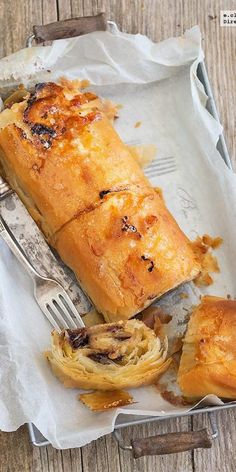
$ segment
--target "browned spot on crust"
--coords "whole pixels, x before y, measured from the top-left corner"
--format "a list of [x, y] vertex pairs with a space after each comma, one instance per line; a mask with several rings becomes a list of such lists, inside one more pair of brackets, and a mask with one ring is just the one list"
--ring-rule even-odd
[[151, 215], [147, 216], [144, 220], [144, 224], [147, 230], [151, 227], [158, 221], [158, 217], [155, 215]]
[[103, 190], [99, 192], [99, 196], [102, 200], [103, 199], [105, 195], [109, 194], [111, 191], [112, 190], [107, 189], [109, 190]]
[[130, 233], [135, 233], [135, 237], [136, 236], [139, 238], [141, 238], [141, 234], [140, 234], [135, 226], [129, 223], [129, 218], [128, 216], [124, 216], [121, 220], [122, 220], [122, 224], [121, 229], [123, 232]]
[[143, 261], [148, 261], [149, 263], [149, 264], [147, 268], [148, 272], [152, 272], [154, 268], [154, 263], [148, 256], [144, 255], [142, 255], [141, 258]]
[[88, 92], [86, 93], [80, 94], [74, 97], [71, 101], [71, 106], [74, 106], [79, 107], [83, 104], [90, 102], [91, 100], [95, 100], [97, 97], [98, 96], [90, 92]]
[[73, 129], [78, 137], [78, 132], [82, 132], [84, 128], [92, 122], [101, 118], [101, 114], [98, 110], [88, 113], [84, 116], [78, 115], [78, 108], [85, 103], [95, 99], [97, 96], [89, 92], [84, 94], [80, 93], [71, 99], [66, 98], [63, 87], [50, 82], [37, 84], [34, 91], [30, 94], [24, 114], [24, 120], [28, 125], [31, 130], [32, 138], [35, 146], [45, 152], [63, 135], [69, 137], [73, 136]]

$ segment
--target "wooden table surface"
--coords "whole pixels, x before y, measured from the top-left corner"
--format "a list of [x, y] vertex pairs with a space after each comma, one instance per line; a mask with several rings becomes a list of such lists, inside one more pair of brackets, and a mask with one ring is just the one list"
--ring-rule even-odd
[[[207, 68], [224, 130], [229, 152], [236, 169], [236, 144], [235, 133], [236, 111], [236, 27], [220, 27], [219, 22], [220, 9], [231, 10], [236, 7], [235, 0], [72, 0], [0, 0], [0, 56], [2, 57], [24, 47], [26, 38], [32, 31], [32, 24], [43, 24], [67, 18], [94, 14], [105, 10], [109, 19], [116, 21], [121, 30], [126, 32], [146, 34], [155, 41], [182, 34], [184, 30], [199, 23], [202, 32]], [[118, 449], [116, 442], [111, 435], [102, 438], [80, 449], [59, 451], [49, 447], [35, 448], [30, 444], [26, 426], [22, 426], [18, 431], [11, 433], [0, 433], [0, 472], [83, 472], [126, 472], [137, 471], [148, 472], [153, 470], [160, 472], [232, 472], [236, 470], [235, 450], [236, 438], [236, 409], [217, 413], [219, 432], [219, 439], [214, 442], [211, 450], [200, 450], [167, 456], [144, 458], [134, 461], [128, 453]], [[124, 439], [128, 444], [130, 437], [144, 437], [161, 433], [182, 430], [201, 429], [204, 425], [209, 427], [209, 422], [206, 414], [188, 418], [168, 420], [153, 424], [126, 428], [122, 433]]]

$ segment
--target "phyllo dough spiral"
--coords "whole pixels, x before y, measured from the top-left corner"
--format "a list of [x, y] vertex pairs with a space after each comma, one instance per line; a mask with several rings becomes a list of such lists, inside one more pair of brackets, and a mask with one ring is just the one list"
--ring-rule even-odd
[[214, 394], [220, 397], [232, 399], [236, 399], [236, 300], [227, 300], [222, 298], [211, 296], [206, 296], [202, 298], [201, 304], [194, 309], [189, 322], [183, 345], [183, 350], [178, 373], [178, 382], [184, 396], [191, 398], [201, 398], [208, 394]]
[[51, 351], [47, 352], [46, 356], [54, 373], [65, 386], [85, 389], [106, 390], [113, 390], [150, 384], [156, 380], [169, 366], [171, 359], [167, 359], [167, 339], [161, 341], [149, 327], [139, 320], [130, 320], [116, 323], [98, 325], [93, 327], [62, 331], [59, 335], [55, 330], [52, 334], [52, 344]]

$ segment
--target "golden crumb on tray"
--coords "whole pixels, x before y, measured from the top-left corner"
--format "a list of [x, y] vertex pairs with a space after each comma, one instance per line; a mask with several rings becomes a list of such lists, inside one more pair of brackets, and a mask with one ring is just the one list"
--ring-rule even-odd
[[93, 411], [104, 411], [108, 409], [124, 406], [133, 403], [133, 399], [131, 395], [127, 392], [122, 390], [116, 390], [114, 391], [97, 391], [89, 393], [81, 394], [79, 396], [79, 400]]
[[217, 259], [212, 253], [209, 249], [216, 249], [222, 245], [223, 239], [219, 237], [213, 238], [206, 234], [201, 237], [197, 237], [196, 240], [191, 243], [193, 250], [201, 268], [200, 272], [194, 280], [194, 283], [199, 287], [209, 286], [214, 283], [212, 276], [209, 274], [214, 273], [219, 273], [220, 270]]

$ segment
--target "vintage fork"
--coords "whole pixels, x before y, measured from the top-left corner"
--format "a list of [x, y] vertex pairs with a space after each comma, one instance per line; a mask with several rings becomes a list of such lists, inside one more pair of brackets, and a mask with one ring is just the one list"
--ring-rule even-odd
[[[157, 157], [159, 158], [153, 160], [149, 166], [143, 169], [144, 173], [146, 177], [151, 178], [160, 176], [172, 173], [178, 170], [175, 158], [176, 157], [170, 156], [166, 157]], [[131, 146], [139, 146], [140, 142], [134, 140], [132, 141], [126, 142], [126, 145]]]
[[71, 329], [85, 326], [81, 317], [63, 287], [56, 281], [38, 274], [27, 258], [25, 254], [18, 244], [10, 230], [2, 218], [0, 216], [0, 235], [25, 269], [32, 279], [34, 284], [34, 295], [37, 302], [46, 317], [53, 327], [58, 331], [64, 328], [69, 328]]
[[[27, 258], [23, 251], [18, 244], [13, 235], [1, 217], [0, 218], [0, 234], [14, 254], [25, 268], [32, 278], [34, 283], [34, 295], [37, 302], [43, 312], [54, 328], [59, 331], [63, 328], [74, 328], [84, 326], [82, 319], [65, 291], [60, 284], [53, 280], [39, 275]], [[154, 160], [145, 170], [145, 175], [149, 178], [163, 175], [177, 171], [177, 168], [175, 158], [170, 156]], [[4, 199], [13, 192], [12, 191], [5, 181], [0, 176], [0, 201]]]
[[145, 175], [149, 178], [152, 178], [158, 176], [164, 175], [175, 172], [177, 170], [177, 166], [174, 157], [170, 156], [171, 157], [165, 157], [157, 159], [156, 159], [145, 169], [144, 170]]
[[13, 191], [8, 185], [2, 178], [0, 175], [0, 201], [4, 199], [12, 193], [13, 193]]

